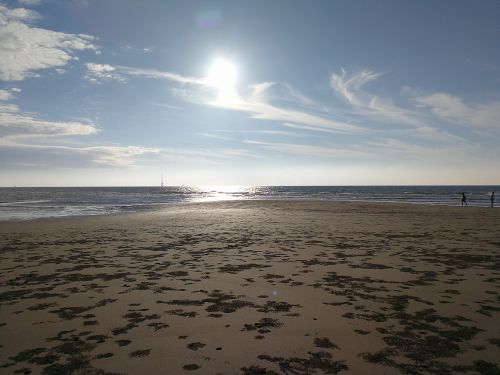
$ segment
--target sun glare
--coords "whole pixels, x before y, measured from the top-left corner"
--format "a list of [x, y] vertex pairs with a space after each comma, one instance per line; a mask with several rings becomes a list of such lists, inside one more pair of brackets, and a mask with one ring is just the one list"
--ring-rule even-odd
[[237, 70], [235, 65], [231, 62], [223, 58], [217, 58], [212, 64], [209, 70], [207, 78], [208, 85], [216, 89], [219, 95], [219, 101], [226, 101], [230, 99], [235, 97], [235, 87], [237, 79]]

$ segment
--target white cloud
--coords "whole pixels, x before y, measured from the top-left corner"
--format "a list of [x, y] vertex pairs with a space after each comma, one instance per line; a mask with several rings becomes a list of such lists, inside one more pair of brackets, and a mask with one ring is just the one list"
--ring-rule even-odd
[[100, 83], [101, 80], [106, 80], [125, 81], [125, 78], [121, 74], [116, 73], [116, 69], [112, 66], [107, 64], [86, 63], [87, 72], [85, 78], [91, 82], [96, 83]]
[[9, 8], [0, 3], [0, 26], [4, 26], [6, 24], [10, 22], [30, 22], [40, 18], [40, 16], [38, 12], [29, 9], [23, 8]]
[[11, 104], [2, 104], [0, 107], [0, 134], [5, 142], [11, 142], [14, 140], [31, 138], [58, 137], [77, 136], [95, 134], [98, 130], [93, 124], [89, 124], [78, 122], [70, 122], [50, 121], [37, 118], [30, 114], [20, 113], [18, 106]]
[[0, 101], [4, 101], [8, 100], [12, 98], [12, 94], [9, 91], [0, 89]]
[[47, 121], [20, 114], [4, 112], [0, 114], [0, 134], [7, 139], [20, 138], [45, 137], [54, 137], [82, 135], [88, 135], [96, 133], [98, 130], [91, 124], [87, 124], [75, 122], [61, 122]]
[[[332, 87], [338, 95], [354, 109], [355, 113], [366, 117], [367, 121], [375, 119], [391, 122], [410, 125], [411, 127], [390, 130], [393, 136], [400, 135], [406, 139], [423, 140], [437, 144], [458, 143], [465, 142], [463, 137], [452, 133], [458, 130], [450, 128], [443, 120], [464, 124], [475, 125], [484, 129], [496, 126], [500, 117], [500, 103], [493, 103], [486, 105], [471, 106], [466, 104], [460, 99], [444, 93], [437, 93], [426, 96], [420, 91], [409, 87], [403, 87], [402, 92], [411, 98], [417, 106], [410, 109], [398, 107], [389, 99], [370, 94], [364, 90], [364, 86], [378, 78], [381, 74], [366, 70], [349, 77], [343, 69], [341, 74], [332, 74], [330, 82]], [[431, 113], [421, 110], [425, 108], [430, 109]], [[384, 130], [378, 130], [382, 134]]]
[[37, 75], [36, 71], [41, 69], [60, 68], [64, 66], [74, 59], [73, 51], [92, 50], [98, 50], [94, 44], [95, 38], [84, 34], [77, 35], [53, 31], [32, 26], [27, 24], [39, 17], [38, 13], [22, 8], [10, 9], [0, 4], [0, 80], [9, 81], [17, 81]]
[[461, 99], [446, 93], [434, 93], [429, 95], [416, 97], [414, 100], [419, 107], [429, 109], [433, 114], [442, 119], [480, 130], [491, 130], [500, 131], [500, 102], [494, 102], [486, 104], [467, 104]]
[[453, 120], [465, 118], [469, 116], [470, 110], [460, 99], [444, 93], [436, 93], [428, 96], [415, 98], [415, 102], [421, 107], [426, 107], [430, 108], [433, 113], [440, 117]]
[[18, 106], [14, 104], [6, 103], [0, 103], [0, 113], [11, 113], [18, 112], [19, 110]]
[[332, 73], [330, 80], [330, 84], [333, 89], [342, 99], [353, 107], [359, 114], [373, 118], [378, 118], [387, 121], [417, 126], [426, 126], [417, 113], [400, 107], [396, 105], [389, 99], [370, 94], [363, 89], [365, 85], [377, 79], [382, 74], [368, 70], [364, 70], [359, 73], [348, 76], [346, 72], [342, 69], [341, 74]]
[[352, 104], [357, 105], [364, 106], [362, 98], [358, 96], [363, 86], [377, 78], [382, 74], [373, 72], [369, 70], [364, 70], [357, 74], [348, 77], [344, 69], [342, 69], [342, 73], [338, 74], [332, 73], [330, 80], [330, 83], [332, 87], [343, 99]]
[[88, 147], [82, 148], [77, 152], [87, 153], [95, 156], [93, 160], [97, 163], [112, 166], [134, 166], [134, 158], [146, 154], [157, 154], [160, 149], [154, 148], [131, 146], [124, 147], [122, 146], [95, 146], [93, 147]]

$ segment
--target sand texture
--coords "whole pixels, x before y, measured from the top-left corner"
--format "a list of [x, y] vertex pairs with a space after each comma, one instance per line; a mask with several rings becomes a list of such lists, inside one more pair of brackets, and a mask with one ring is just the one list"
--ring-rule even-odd
[[0, 224], [0, 373], [85, 374], [420, 374], [500, 374], [500, 210], [487, 208], [334, 202], [242, 201], [180, 205], [146, 213]]

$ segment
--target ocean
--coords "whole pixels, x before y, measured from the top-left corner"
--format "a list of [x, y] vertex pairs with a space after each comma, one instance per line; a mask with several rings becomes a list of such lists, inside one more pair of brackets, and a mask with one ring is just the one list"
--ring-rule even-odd
[[[179, 187], [68, 187], [32, 188], [24, 187], [0, 188], [0, 221], [10, 220], [19, 221], [41, 218], [75, 216], [98, 215], [125, 212], [136, 212], [180, 203], [254, 199], [289, 199], [312, 200], [389, 202], [456, 206], [461, 204], [461, 193], [465, 192], [470, 206], [481, 206], [486, 207], [490, 205], [489, 197], [492, 191], [500, 192], [500, 186], [251, 186], [215, 186], [193, 187]], [[500, 207], [500, 198], [496, 199]]]

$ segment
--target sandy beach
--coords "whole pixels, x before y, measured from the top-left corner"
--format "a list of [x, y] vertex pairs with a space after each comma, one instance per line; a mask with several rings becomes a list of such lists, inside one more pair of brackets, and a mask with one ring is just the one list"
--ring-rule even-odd
[[0, 373], [46, 374], [180, 374], [185, 373], [214, 374], [500, 374], [500, 210], [490, 208], [312, 201], [236, 201], [196, 204], [180, 204], [156, 211], [118, 215], [42, 220], [0, 224]]

